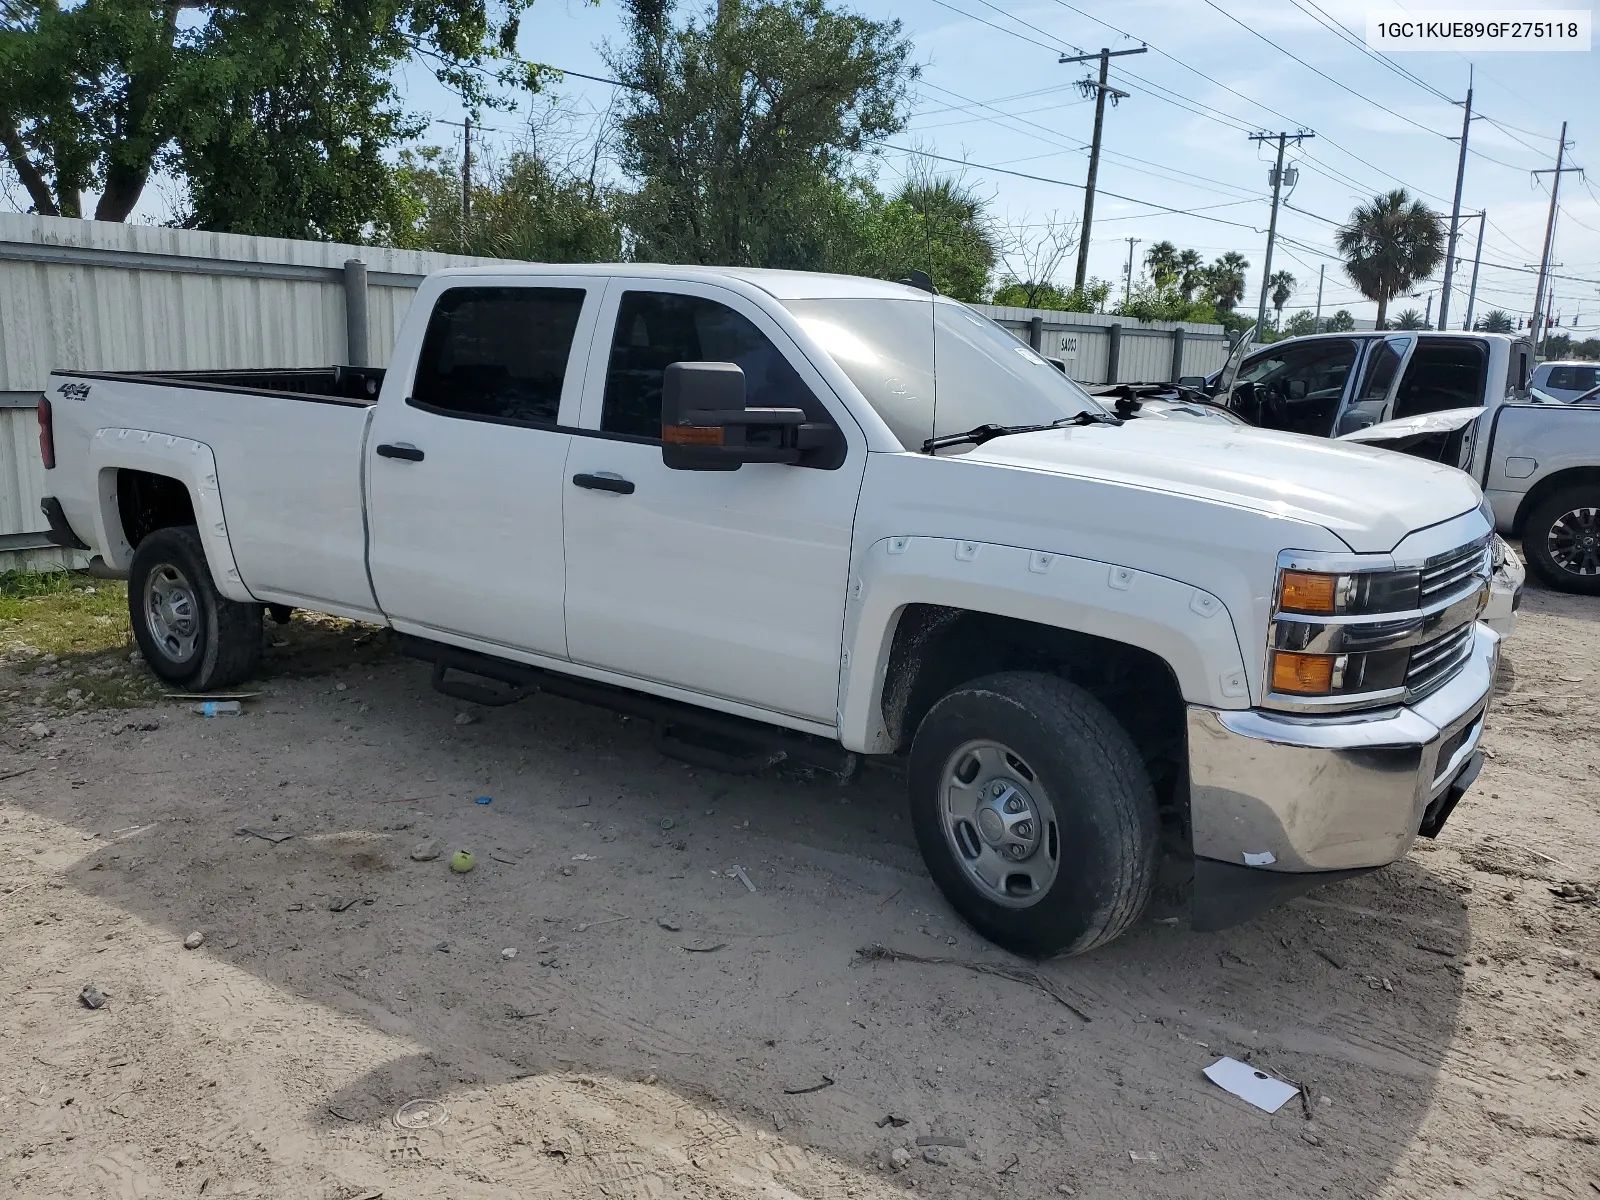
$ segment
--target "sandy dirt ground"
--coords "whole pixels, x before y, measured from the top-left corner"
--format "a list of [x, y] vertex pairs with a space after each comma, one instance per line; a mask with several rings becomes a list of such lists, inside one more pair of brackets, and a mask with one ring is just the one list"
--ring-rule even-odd
[[[893, 772], [874, 769], [852, 784], [794, 772], [734, 779], [663, 759], [638, 723], [549, 698], [473, 714], [428, 690], [425, 668], [389, 655], [382, 634], [352, 632], [309, 666], [283, 648], [245, 716], [204, 720], [182, 705], [62, 713], [40, 701], [79, 674], [140, 671], [122, 656], [38, 670], [0, 667], [0, 1194], [31, 1197], [604, 1198], [707, 1197], [1600, 1197], [1600, 910], [1592, 887], [1600, 878], [1600, 602], [1531, 592], [1486, 737], [1494, 757], [1442, 836], [1392, 868], [1311, 894], [1241, 928], [1191, 933], [1170, 898], [1108, 950], [1039, 967], [1045, 986], [944, 965], [862, 959], [871, 944], [966, 963], [1021, 965], [974, 937], [935, 892], [918, 862]], [[1225, 1053], [1304, 1084], [1309, 1097], [1268, 1116], [1216, 1088], [1200, 1070]], [[452, 874], [454, 850], [472, 850], [475, 870]], [[93, 1011], [78, 996], [92, 982], [108, 999]]]

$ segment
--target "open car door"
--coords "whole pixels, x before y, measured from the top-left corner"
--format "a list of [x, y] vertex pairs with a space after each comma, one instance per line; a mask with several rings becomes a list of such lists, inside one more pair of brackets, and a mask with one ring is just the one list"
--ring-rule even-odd
[[1470, 462], [1478, 421], [1487, 410], [1482, 406], [1437, 411], [1380, 423], [1340, 435], [1338, 439], [1389, 449], [1463, 468]]

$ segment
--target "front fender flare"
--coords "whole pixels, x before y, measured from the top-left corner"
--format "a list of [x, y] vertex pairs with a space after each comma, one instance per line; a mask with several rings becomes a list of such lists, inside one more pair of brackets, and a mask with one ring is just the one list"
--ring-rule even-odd
[[1110, 563], [1004, 545], [930, 537], [910, 536], [883, 538], [860, 554], [852, 574], [846, 613], [838, 727], [843, 746], [864, 753], [887, 753], [896, 749], [881, 708], [890, 652], [900, 615], [909, 604], [930, 604], [1028, 621], [1132, 645], [1153, 653], [1169, 664], [1185, 701], [1226, 709], [1250, 707], [1249, 692], [1243, 657], [1231, 614], [1217, 596], [1176, 580]]

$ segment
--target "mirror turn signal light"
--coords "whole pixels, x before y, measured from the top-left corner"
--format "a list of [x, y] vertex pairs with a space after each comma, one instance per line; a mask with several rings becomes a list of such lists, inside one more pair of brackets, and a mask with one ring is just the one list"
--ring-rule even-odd
[[1330, 694], [1333, 690], [1335, 666], [1338, 656], [1276, 651], [1272, 661], [1272, 690], [1282, 694], [1319, 696]]
[[720, 426], [676, 425], [667, 425], [662, 428], [662, 440], [667, 443], [678, 445], [699, 446], [722, 446], [724, 442], [724, 428]]
[[1288, 570], [1281, 573], [1278, 606], [1280, 611], [1302, 613], [1335, 614], [1339, 575]]

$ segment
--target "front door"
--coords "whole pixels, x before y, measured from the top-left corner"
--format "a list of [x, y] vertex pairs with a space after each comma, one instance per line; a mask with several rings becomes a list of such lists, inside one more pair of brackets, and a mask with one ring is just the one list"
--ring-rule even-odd
[[[579, 431], [575, 433], [566, 471], [567, 638], [572, 661], [832, 726], [836, 723], [842, 632], [854, 514], [865, 462], [864, 441], [845, 410], [778, 324], [752, 300], [718, 286], [651, 280], [613, 280], [602, 312]], [[803, 407], [812, 421], [829, 421], [844, 433], [837, 456], [816, 466], [749, 464], [728, 472], [677, 471], [663, 466], [659, 437], [662, 377], [667, 364], [689, 361], [733, 362], [744, 368], [748, 406]]]
[[1391, 404], [1405, 364], [1415, 344], [1415, 338], [1410, 336], [1387, 337], [1368, 348], [1359, 383], [1340, 413], [1334, 431], [1334, 437], [1370, 427], [1390, 419]]
[[512, 283], [471, 282], [442, 292], [430, 320], [409, 397], [388, 397], [378, 406], [367, 447], [371, 576], [379, 605], [398, 630], [457, 643], [480, 643], [565, 659], [564, 599], [565, 579], [562, 518], [564, 472], [572, 435], [560, 425], [575, 422], [603, 280], [543, 278]]

